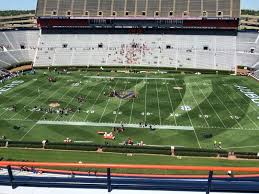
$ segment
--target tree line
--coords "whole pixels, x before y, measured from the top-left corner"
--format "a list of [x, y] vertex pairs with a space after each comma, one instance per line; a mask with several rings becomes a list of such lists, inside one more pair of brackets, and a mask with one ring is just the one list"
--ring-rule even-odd
[[250, 15], [255, 16], [259, 16], [259, 10], [253, 10], [247, 9], [243, 9], [242, 11], [241, 9], [241, 14], [244, 15]]
[[14, 16], [18, 15], [31, 14], [35, 14], [35, 10], [3, 10], [5, 11], [0, 11], [0, 16]]

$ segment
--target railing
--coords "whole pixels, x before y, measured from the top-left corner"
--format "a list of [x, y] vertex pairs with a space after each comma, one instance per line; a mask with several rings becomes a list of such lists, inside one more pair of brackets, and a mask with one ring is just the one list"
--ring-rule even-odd
[[[151, 165], [109, 164], [77, 163], [55, 163], [33, 162], [15, 162], [1, 161], [0, 166], [3, 168], [7, 168], [8, 175], [0, 175], [0, 185], [9, 185], [13, 188], [21, 186], [46, 187], [78, 188], [98, 188], [107, 189], [109, 193], [114, 189], [148, 190], [163, 190], [196, 191], [203, 191], [208, 194], [210, 191], [219, 192], [259, 192], [259, 175], [253, 173], [259, 173], [259, 168], [253, 167], [230, 167], [208, 166], [184, 166], [162, 165]], [[56, 176], [54, 177], [40, 176], [27, 176], [23, 175], [15, 176], [13, 172], [19, 167], [25, 167], [23, 166], [30, 167], [61, 168], [66, 168], [87, 169], [91, 168], [100, 169], [106, 169], [106, 173], [99, 174], [94, 176], [89, 174], [84, 177], [82, 173], [80, 176], [75, 176], [71, 170], [70, 172], [73, 176], [69, 177]], [[171, 170], [178, 171], [182, 170], [191, 172], [204, 171], [209, 172], [207, 177], [200, 178], [192, 176], [176, 176], [176, 178], [160, 175], [162, 176], [157, 175], [156, 177], [143, 176], [139, 177], [136, 173], [133, 177], [123, 174], [118, 174], [116, 175], [112, 173], [112, 169], [138, 169], [161, 170]], [[228, 173], [228, 176], [214, 176], [214, 172]], [[239, 173], [251, 173], [253, 174], [235, 176], [232, 172]], [[67, 171], [63, 171], [64, 173], [69, 171]]]

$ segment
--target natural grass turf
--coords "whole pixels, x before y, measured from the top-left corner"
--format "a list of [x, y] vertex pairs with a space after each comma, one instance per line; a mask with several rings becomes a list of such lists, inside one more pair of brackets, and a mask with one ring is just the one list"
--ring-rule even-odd
[[[143, 140], [145, 144], [160, 145], [175, 145], [191, 147], [213, 148], [213, 141], [222, 141], [222, 146], [231, 150], [258, 151], [257, 145], [259, 126], [258, 114], [259, 109], [253, 102], [234, 87], [235, 84], [248, 87], [254, 92], [259, 94], [258, 82], [250, 78], [220, 75], [211, 75], [137, 74], [109, 73], [99, 72], [100, 76], [126, 77], [112, 80], [106, 79], [100, 79], [85, 77], [95, 75], [97, 72], [83, 72], [77, 71], [66, 74], [48, 73], [57, 78], [57, 83], [48, 83], [47, 75], [43, 75], [43, 71], [39, 70], [36, 75], [25, 75], [14, 80], [22, 80], [26, 82], [0, 95], [0, 135], [4, 135], [9, 139], [13, 140], [40, 141], [45, 138], [54, 141], [62, 141], [67, 137], [77, 141], [92, 141], [98, 143], [104, 143], [103, 138], [95, 133], [99, 131], [105, 131], [109, 132], [113, 129], [106, 127], [64, 126], [48, 125], [34, 125], [37, 121], [45, 118], [49, 120], [82, 121], [120, 123], [132, 123], [147, 122], [148, 124], [182, 126], [193, 126], [196, 131], [166, 130], [128, 129], [123, 133], [116, 136], [116, 140], [109, 143], [118, 144], [130, 137], [136, 142]], [[57, 114], [46, 114], [42, 112], [33, 112], [29, 110], [35, 106], [47, 108], [52, 100], [58, 100], [63, 108], [68, 107], [74, 109], [80, 107], [82, 111], [62, 117]], [[113, 89], [120, 91], [134, 91], [138, 94], [138, 98], [131, 100], [122, 100], [115, 98], [109, 98], [103, 95], [103, 92], [108, 92]], [[80, 95], [85, 96], [87, 100], [85, 104], [79, 104], [75, 97]], [[17, 112], [9, 111], [5, 108], [10, 108], [13, 104], [17, 104]], [[207, 134], [212, 134], [213, 138], [207, 139], [203, 137]], [[190, 111], [181, 110], [185, 106], [190, 106]], [[159, 78], [174, 78], [174, 80], [163, 80]], [[80, 83], [78, 87], [73, 87], [72, 83]], [[20, 126], [20, 129], [14, 129], [14, 125]], [[160, 79], [145, 80], [152, 77]], [[136, 77], [140, 79], [131, 79], [127, 77]], [[180, 86], [181, 90], [173, 89]], [[92, 110], [94, 113], [85, 113]], [[9, 80], [5, 84], [9, 83], [13, 80]]]
[[[122, 164], [144, 164], [157, 165], [155, 164], [164, 165], [170, 165], [193, 166], [226, 166], [235, 167], [233, 166], [242, 167], [259, 167], [259, 162], [255, 160], [233, 160], [210, 158], [182, 157], [180, 160], [176, 157], [159, 155], [153, 155], [133, 154], [133, 156], [127, 156], [126, 154], [106, 153], [87, 152], [73, 151], [65, 151], [43, 150], [26, 149], [0, 148], [0, 157], [2, 157], [6, 160], [18, 160], [20, 161], [25, 160], [41, 162], [72, 162], [77, 163], [80, 161], [84, 163], [99, 163]], [[172, 171], [150, 170], [137, 170], [121, 169], [112, 170], [113, 172], [128, 173], [140, 173], [163, 174], [207, 174], [207, 172], [183, 171]], [[102, 170], [98, 169], [99, 173]], [[88, 170], [87, 168], [82, 170]], [[95, 171], [92, 168], [91, 171]]]

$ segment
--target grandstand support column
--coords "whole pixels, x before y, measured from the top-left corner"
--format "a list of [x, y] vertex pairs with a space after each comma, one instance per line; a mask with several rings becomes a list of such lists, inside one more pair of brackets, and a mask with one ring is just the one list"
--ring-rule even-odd
[[176, 1], [177, 0], [173, 0], [173, 13], [175, 13]]
[[83, 12], [84, 10], [83, 15], [85, 15], [86, 9], [87, 0], [84, 0], [84, 7]]
[[9, 164], [7, 167], [9, 177], [10, 183], [12, 187], [12, 189], [15, 189], [16, 187], [13, 181], [14, 181], [14, 178], [11, 167]]
[[148, 10], [148, 0], [146, 0], [145, 7], [145, 11], [147, 14]]
[[59, 10], [60, 0], [58, 0], [57, 3], [57, 15], [59, 15]]
[[112, 191], [111, 182], [111, 169], [109, 168], [107, 168], [107, 186], [108, 192], [111, 192]]
[[127, 0], [123, 0], [125, 1], [124, 6], [124, 15], [127, 10]]
[[200, 12], [201, 16], [203, 15], [204, 7], [204, 2], [205, 1], [201, 0], [201, 14]]
[[43, 15], [46, 15], [46, 10], [47, 0], [44, 0], [44, 6], [43, 11]]
[[189, 15], [190, 7], [190, 0], [188, 0], [187, 5], [187, 11]]
[[217, 5], [219, 5], [218, 0], [216, 0], [216, 12], [215, 10], [216, 14], [215, 16], [217, 17], [218, 9], [219, 6]]
[[137, 16], [137, 3], [138, 5], [137, 1], [139, 0], [135, 0], [135, 7], [134, 16]]
[[70, 9], [73, 15], [74, 5], [74, 0], [72, 0], [71, 3]]
[[213, 171], [209, 171], [208, 182], [206, 193], [207, 194], [209, 194], [211, 189], [211, 185], [213, 176]]
[[100, 10], [100, 3], [101, 5], [100, 0], [98, 0], [98, 7], [97, 8], [98, 12], [101, 11], [103, 10]]
[[40, 43], [41, 35], [41, 28], [39, 31], [38, 42], [37, 40], [37, 45], [34, 57], [33, 62], [33, 66], [36, 62], [37, 56], [38, 55], [38, 51]]
[[161, 12], [161, 5], [162, 1], [161, 3], [162, 0], [159, 0], [159, 10], [158, 10], [160, 14]]
[[233, 0], [230, 0], [230, 17], [233, 17]]
[[57, 10], [57, 15], [59, 15], [59, 0], [57, 0], [57, 9], [56, 12]]
[[114, 7], [114, 0], [112, 0], [111, 5], [111, 11], [110, 15], [112, 16], [113, 15]]

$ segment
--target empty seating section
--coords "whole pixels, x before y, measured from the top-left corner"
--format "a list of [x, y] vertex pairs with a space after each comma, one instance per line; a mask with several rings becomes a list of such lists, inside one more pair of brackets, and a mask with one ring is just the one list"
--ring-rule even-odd
[[147, 11], [146, 8], [146, 7], [148, 0], [144, 0], [142, 1], [136, 1], [136, 9], [137, 7], [136, 14], [138, 16], [145, 16]]
[[234, 70], [237, 58], [236, 55], [236, 36], [222, 36], [192, 35], [193, 36], [184, 35], [110, 35], [79, 34], [61, 35], [43, 34], [38, 48], [35, 66], [66, 66], [70, 65], [75, 66], [134, 66], [169, 67], [195, 69], [207, 69], [230, 70]]
[[[55, 11], [57, 15], [58, 13], [58, 5], [59, 7], [58, 2], [60, 1], [54, 0], [46, 0], [47, 1], [45, 2], [44, 3], [43, 11], [42, 11], [46, 16], [55, 15], [54, 13]], [[39, 0], [38, 2], [38, 6], [42, 5], [42, 2], [41, 4]], [[46, 1], [45, 0], [44, 0], [40, 0], [42, 1]], [[38, 8], [37, 11], [39, 10]], [[37, 13], [38, 15], [38, 12]]]
[[135, 16], [135, 2], [137, 1], [133, 0], [127, 0], [125, 1], [126, 3], [126, 10], [125, 15], [130, 16]]
[[[71, 5], [72, 1], [59, 1], [59, 5], [58, 14], [61, 15], [65, 16], [67, 15], [71, 15], [71, 11], [72, 11], [71, 9], [72, 3]], [[70, 14], [67, 13], [69, 13], [70, 11]]]
[[86, 11], [88, 11], [88, 15], [91, 16], [96, 16], [98, 15], [97, 11], [98, 13], [98, 0], [87, 0], [86, 3], [86, 9], [87, 7]]
[[0, 46], [4, 49], [1, 49], [0, 54], [1, 52], [0, 59], [0, 67], [4, 67], [19, 64], [19, 63], [33, 61], [35, 54], [39, 37], [39, 31], [37, 30], [28, 30], [26, 31], [0, 31]]
[[176, 17], [180, 17], [184, 16], [184, 12], [186, 12], [186, 17], [188, 14], [188, 0], [175, 0], [175, 7], [178, 9], [175, 9], [175, 15]]
[[[100, 0], [99, 7], [99, 12], [101, 12], [103, 16], [107, 17], [112, 16], [112, 0]], [[115, 14], [116, 16], [116, 13]]]
[[113, 0], [113, 11], [115, 12], [118, 17], [120, 17], [124, 16], [125, 12], [124, 14], [125, 10], [125, 5], [124, 1], [118, 0]]
[[86, 1], [78, 0], [74, 0], [72, 7], [73, 7], [72, 12], [74, 16], [80, 16], [85, 15], [85, 13]]
[[255, 33], [239, 32], [237, 37], [237, 41], [236, 45], [237, 49], [237, 64], [239, 65], [246, 66], [250, 66], [252, 67], [259, 62], [259, 33]]
[[175, 9], [175, 0], [171, 1], [173, 0], [163, 0], [162, 2], [161, 0], [160, 16], [163, 17], [168, 17], [168, 16], [172, 17], [174, 13]]
[[215, 17], [216, 13], [217, 1], [213, 0], [203, 0], [203, 10], [207, 12], [207, 16], [211, 17]]
[[[112, 16], [133, 16], [154, 17], [154, 15], [157, 17], [167, 17], [168, 15], [178, 17], [189, 17], [199, 17], [204, 16], [202, 12], [206, 11], [209, 17], [234, 17], [236, 18], [240, 16], [240, 12], [238, 11], [240, 8], [240, 2], [235, 0], [167, 0], [61, 0], [38, 0], [37, 9], [37, 16], [47, 16], [51, 15], [64, 16], [68, 15], [77, 16], [105, 16], [103, 17]], [[222, 12], [222, 15], [218, 15], [218, 11]], [[154, 13], [159, 12], [156, 14]]]
[[222, 13], [222, 15], [227, 16], [231, 16], [230, 10], [229, 7], [231, 7], [231, 0], [217, 0], [218, 2], [218, 11], [221, 11]]
[[[159, 6], [161, 10], [160, 3], [160, 1], [154, 0], [148, 0], [147, 11], [146, 15], [150, 17], [157, 16], [159, 16], [161, 14], [159, 8]], [[157, 12], [159, 13], [156, 15], [155, 14]]]
[[191, 2], [190, 0], [189, 8], [189, 12], [192, 13], [192, 16], [198, 17], [202, 15], [201, 6], [201, 1], [199, 0], [192, 0]]

